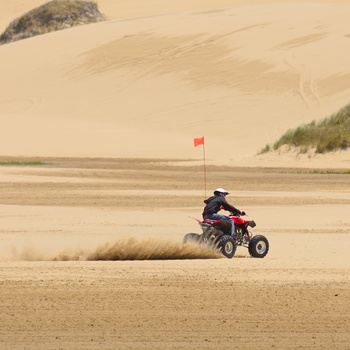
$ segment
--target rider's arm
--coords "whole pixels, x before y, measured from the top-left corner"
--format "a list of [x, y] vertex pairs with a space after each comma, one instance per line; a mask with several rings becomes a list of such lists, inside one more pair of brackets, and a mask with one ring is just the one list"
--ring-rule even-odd
[[222, 204], [221, 202], [223, 208], [228, 211], [232, 212], [235, 215], [239, 214], [240, 216], [241, 212], [241, 211], [228, 203], [224, 198], [222, 202]]

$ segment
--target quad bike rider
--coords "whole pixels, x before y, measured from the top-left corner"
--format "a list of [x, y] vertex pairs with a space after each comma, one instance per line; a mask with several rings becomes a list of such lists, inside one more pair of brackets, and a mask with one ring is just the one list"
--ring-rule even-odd
[[218, 188], [214, 190], [214, 195], [203, 201], [206, 205], [203, 211], [202, 216], [204, 220], [225, 220], [231, 224], [231, 228], [230, 235], [234, 238], [234, 221], [228, 216], [222, 215], [217, 213], [222, 209], [230, 212], [234, 215], [245, 215], [245, 213], [239, 210], [230, 204], [226, 201], [226, 197], [229, 193], [222, 188]]
[[[213, 196], [204, 201], [206, 205], [203, 212], [203, 221], [197, 220], [202, 230], [202, 234], [192, 233], [186, 234], [183, 239], [183, 243], [191, 242], [200, 244], [204, 243], [214, 247], [221, 251], [222, 254], [228, 258], [232, 258], [236, 251], [237, 246], [242, 246], [248, 248], [249, 253], [252, 257], [261, 258], [265, 257], [269, 250], [269, 243], [266, 237], [261, 235], [254, 236], [248, 228], [257, 226], [254, 220], [245, 220], [240, 217], [247, 214], [239, 210], [228, 203], [225, 198], [228, 192], [221, 188], [214, 190], [214, 196]], [[224, 209], [230, 211], [230, 215], [228, 216], [217, 214], [220, 209]]]

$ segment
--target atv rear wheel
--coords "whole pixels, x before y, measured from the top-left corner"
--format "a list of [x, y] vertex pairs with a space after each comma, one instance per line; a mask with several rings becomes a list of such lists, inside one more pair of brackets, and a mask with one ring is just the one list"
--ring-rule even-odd
[[183, 244], [188, 243], [200, 243], [200, 236], [202, 236], [196, 233], [190, 233], [186, 234], [183, 238]]
[[269, 243], [266, 237], [262, 235], [257, 235], [252, 238], [249, 243], [248, 249], [249, 253], [252, 257], [258, 258], [262, 258], [266, 256], [269, 250]]
[[217, 247], [221, 252], [224, 256], [230, 259], [233, 257], [236, 251], [237, 247], [235, 240], [230, 236], [228, 235], [224, 235], [220, 237], [217, 243]]

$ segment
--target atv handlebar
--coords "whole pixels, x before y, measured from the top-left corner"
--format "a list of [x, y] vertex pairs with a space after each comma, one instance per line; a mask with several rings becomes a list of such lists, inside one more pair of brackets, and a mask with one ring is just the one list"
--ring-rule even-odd
[[236, 217], [246, 216], [247, 215], [243, 210], [240, 214], [236, 214], [232, 212], [230, 212], [230, 216], [238, 216]]
[[[236, 214], [232, 212], [230, 212], [230, 216], [235, 216], [239, 217], [241, 216], [245, 216], [247, 215], [243, 210], [240, 214]], [[222, 206], [221, 205], [220, 210], [224, 210], [226, 209]]]

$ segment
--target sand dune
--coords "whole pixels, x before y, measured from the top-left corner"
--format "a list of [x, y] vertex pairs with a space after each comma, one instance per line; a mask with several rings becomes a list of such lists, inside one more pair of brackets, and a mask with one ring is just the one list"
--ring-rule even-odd
[[[350, 168], [350, 151], [317, 156], [287, 152], [257, 156], [259, 150], [291, 127], [329, 115], [350, 102], [350, 48], [349, 1], [201, 0], [178, 1], [162, 0], [98, 0], [99, 8], [109, 18], [106, 22], [78, 27], [0, 46], [0, 76], [1, 160], [9, 163], [0, 165], [0, 314], [0, 349], [267, 349], [349, 349], [350, 261], [349, 174], [343, 171], [323, 172], [312, 168]], [[246, 248], [239, 246], [234, 259], [224, 259], [209, 251], [181, 243], [185, 233], [201, 231], [192, 217], [200, 217], [204, 200], [218, 186], [229, 190], [229, 202], [246, 212], [257, 224], [253, 232], [268, 237], [271, 249], [264, 259], [251, 259]], [[0, 0], [0, 32], [12, 19], [47, 1], [37, 0]], [[193, 148], [193, 138], [205, 135], [208, 166], [204, 185], [201, 147]], [[14, 166], [13, 160], [29, 160], [43, 160], [40, 166]], [[222, 168], [211, 165], [230, 164], [235, 166]]]
[[[207, 156], [211, 162], [241, 162], [260, 161], [254, 155], [267, 144], [274, 141], [289, 128], [330, 115], [349, 102], [350, 70], [348, 63], [350, 32], [347, 20], [350, 8], [345, 2], [303, 3], [260, 2], [252, 5], [242, 1], [221, 1], [213, 5], [190, 2], [186, 5], [165, 4], [155, 1], [149, 6], [138, 6], [133, 14], [130, 4], [119, 12], [121, 7], [106, 1], [99, 1], [100, 10], [111, 19], [107, 22], [79, 27], [25, 40], [0, 47], [0, 112], [4, 133], [0, 141], [2, 155], [46, 156], [133, 157], [197, 158], [199, 151], [192, 146], [193, 137], [205, 135]], [[7, 4], [4, 10], [6, 19], [44, 1], [32, 1], [18, 7]], [[348, 152], [340, 158], [338, 166], [347, 166]], [[265, 158], [259, 162], [275, 163], [276, 159]]]

